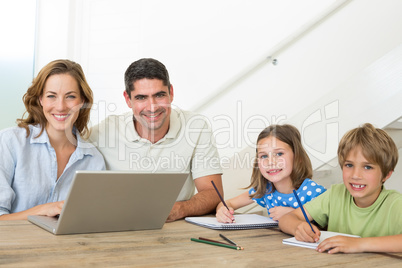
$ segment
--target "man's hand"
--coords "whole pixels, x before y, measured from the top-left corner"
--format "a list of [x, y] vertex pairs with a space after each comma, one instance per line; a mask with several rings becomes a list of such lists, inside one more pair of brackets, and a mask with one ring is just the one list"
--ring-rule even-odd
[[211, 175], [202, 177], [195, 179], [195, 185], [197, 189], [198, 193], [196, 194], [190, 199], [186, 201], [180, 201], [175, 203], [170, 213], [166, 222], [171, 222], [189, 216], [199, 216], [207, 214], [213, 212], [220, 201], [219, 197], [214, 188], [211, 182], [213, 180], [222, 196], [223, 194], [223, 190], [221, 176], [220, 174]]
[[182, 214], [181, 203], [183, 202], [175, 202], [175, 203], [166, 221], [167, 222], [172, 222], [179, 219], [183, 218]]

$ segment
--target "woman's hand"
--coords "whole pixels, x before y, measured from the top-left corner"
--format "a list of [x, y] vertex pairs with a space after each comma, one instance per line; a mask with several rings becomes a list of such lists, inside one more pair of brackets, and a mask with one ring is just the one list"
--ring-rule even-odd
[[38, 210], [36, 214], [33, 215], [51, 216], [55, 216], [60, 214], [64, 204], [64, 201], [59, 201], [57, 202], [48, 203], [40, 205], [39, 205], [36, 207]]
[[63, 206], [64, 205], [64, 201], [60, 201], [56, 202], [48, 203], [36, 206], [27, 210], [10, 214], [5, 214], [0, 216], [0, 220], [27, 220], [28, 216], [30, 215], [51, 216], [56, 216], [60, 214]]

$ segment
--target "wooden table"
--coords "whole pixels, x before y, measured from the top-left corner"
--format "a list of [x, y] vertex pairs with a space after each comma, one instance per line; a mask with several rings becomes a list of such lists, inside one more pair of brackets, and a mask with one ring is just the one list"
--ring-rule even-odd
[[[55, 236], [32, 224], [27, 221], [0, 221], [0, 267], [132, 267], [136, 266], [145, 267], [236, 267], [356, 267], [364, 268], [373, 267], [402, 267], [402, 254], [382, 254], [374, 253], [352, 254], [335, 254], [319, 253], [314, 250], [286, 245], [282, 244], [282, 239], [290, 236], [280, 232], [277, 228], [267, 229], [222, 231], [212, 230], [181, 221], [165, 224], [162, 229], [156, 230], [68, 235]], [[246, 249], [239, 251], [190, 241], [191, 237], [204, 237], [216, 240], [221, 240], [218, 233], [222, 233]]]

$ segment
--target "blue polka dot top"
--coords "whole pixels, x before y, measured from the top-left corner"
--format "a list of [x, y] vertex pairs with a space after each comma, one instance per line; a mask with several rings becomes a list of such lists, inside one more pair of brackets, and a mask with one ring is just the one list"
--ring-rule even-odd
[[[287, 207], [298, 208], [299, 206], [297, 201], [292, 193], [288, 194], [284, 194], [279, 192], [275, 190], [273, 193], [267, 194], [260, 198], [252, 198], [256, 203], [263, 207], [266, 207], [269, 215], [269, 209], [278, 206], [283, 206]], [[301, 186], [296, 191], [299, 198], [302, 204], [305, 204], [326, 191], [324, 187], [311, 180], [307, 178], [303, 182]], [[268, 193], [271, 189], [271, 183], [268, 183], [266, 193]], [[255, 192], [254, 188], [249, 189], [249, 194], [254, 194]]]

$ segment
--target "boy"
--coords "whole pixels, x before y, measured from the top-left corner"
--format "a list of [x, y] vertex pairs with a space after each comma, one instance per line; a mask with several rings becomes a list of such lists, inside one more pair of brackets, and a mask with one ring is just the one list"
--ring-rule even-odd
[[[392, 190], [386, 190], [382, 184], [390, 177], [398, 161], [398, 151], [395, 144], [385, 131], [378, 129], [367, 123], [360, 127], [352, 130], [345, 134], [341, 140], [338, 149], [338, 160], [343, 172], [343, 184], [333, 185], [330, 190], [304, 205], [309, 221], [313, 220], [330, 231], [358, 235], [363, 238], [357, 238], [342, 236], [335, 236], [327, 239], [320, 243], [316, 250], [320, 252], [336, 253], [341, 252], [349, 253], [362, 252], [402, 252], [402, 194]], [[304, 218], [300, 207], [292, 212], [285, 215], [279, 220], [279, 226], [282, 231], [295, 236], [298, 241], [314, 242], [319, 240], [320, 232], [318, 228], [313, 225], [314, 233]]]

